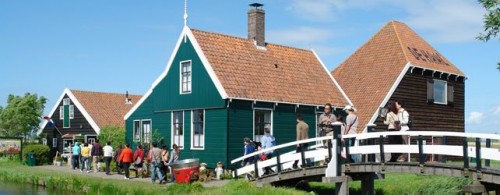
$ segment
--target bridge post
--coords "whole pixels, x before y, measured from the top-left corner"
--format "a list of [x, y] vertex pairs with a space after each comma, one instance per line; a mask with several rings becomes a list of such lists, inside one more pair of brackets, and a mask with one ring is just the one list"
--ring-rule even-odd
[[[441, 143], [443, 144], [441, 145], [447, 145], [447, 138], [448, 137], [444, 136], [440, 139], [442, 139]], [[441, 161], [442, 163], [446, 163], [447, 161], [447, 157], [446, 155], [442, 155], [441, 157]]]
[[[345, 146], [346, 152], [345, 154], [346, 158], [345, 163], [348, 164], [350, 163], [350, 159], [351, 159], [350, 155], [350, 151], [349, 147], [350, 149], [350, 144], [344, 144]], [[344, 141], [344, 143], [348, 143], [350, 141]]]
[[419, 162], [420, 166], [424, 165], [425, 159], [425, 155], [423, 153], [423, 137], [424, 136], [420, 135], [418, 137], [418, 141], [419, 157]]
[[383, 164], [385, 163], [385, 159], [384, 144], [384, 139], [382, 135], [381, 134], [379, 138], [380, 152], [380, 163]]
[[477, 171], [481, 171], [482, 167], [481, 156], [481, 140], [480, 138], [476, 138], [476, 169]]
[[300, 144], [301, 152], [301, 158], [302, 168], [306, 168], [308, 166], [306, 166], [305, 151], [307, 148], [308, 147], [304, 147], [304, 143], [302, 144]]
[[[491, 139], [486, 139], [486, 148], [491, 148]], [[490, 161], [491, 160], [487, 159], [485, 161], [485, 167], [490, 167]]]
[[254, 164], [255, 178], [255, 179], [259, 178], [258, 162], [258, 161], [257, 159]]
[[341, 176], [342, 167], [341, 150], [342, 152], [341, 139], [341, 126], [339, 125], [334, 125], [333, 128], [333, 133], [334, 131], [333, 137], [336, 141], [335, 146], [334, 146], [336, 150], [336, 170], [337, 176]]
[[463, 158], [464, 166], [463, 164], [465, 170], [469, 169], [469, 164], [468, 149], [468, 145], [467, 138], [463, 138]]
[[276, 167], [277, 165], [276, 169], [277, 167], [277, 173], [280, 173], [281, 171], [281, 165], [280, 158], [280, 154], [278, 150], [275, 150], [275, 151], [277, 162]]
[[234, 179], [237, 180], [239, 178], [237, 170], [239, 169], [237, 168], [235, 168], [234, 171], [234, 177], [235, 175]]

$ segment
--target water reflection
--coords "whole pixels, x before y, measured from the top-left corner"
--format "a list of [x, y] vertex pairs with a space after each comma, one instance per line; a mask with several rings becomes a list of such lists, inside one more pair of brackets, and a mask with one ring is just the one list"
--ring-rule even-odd
[[14, 183], [10, 182], [0, 181], [0, 195], [40, 195], [59, 194], [57, 193], [48, 193], [47, 190], [42, 187], [34, 186], [30, 184], [24, 184]]

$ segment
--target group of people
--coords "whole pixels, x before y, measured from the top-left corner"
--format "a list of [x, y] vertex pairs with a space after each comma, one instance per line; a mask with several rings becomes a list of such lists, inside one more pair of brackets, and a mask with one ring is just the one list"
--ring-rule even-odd
[[95, 173], [99, 171], [99, 163], [102, 157], [105, 163], [105, 171], [106, 175], [111, 175], [110, 170], [110, 165], [113, 160], [116, 163], [117, 173], [121, 175], [124, 171], [124, 179], [130, 179], [130, 169], [135, 170], [137, 178], [140, 171], [143, 177], [147, 169], [144, 162], [145, 160], [150, 164], [151, 178], [153, 183], [155, 183], [158, 177], [160, 184], [164, 182], [167, 183], [167, 173], [171, 173], [171, 182], [175, 182], [175, 179], [172, 168], [169, 168], [171, 163], [175, 163], [180, 158], [180, 148], [175, 144], [173, 144], [170, 154], [166, 146], [162, 146], [161, 149], [157, 147], [157, 143], [151, 143], [149, 151], [145, 152], [141, 144], [137, 145], [136, 151], [132, 151], [130, 144], [126, 144], [124, 148], [121, 143], [115, 151], [109, 142], [107, 142], [105, 147], [101, 147], [98, 140], [93, 143], [80, 143], [76, 142], [73, 146], [71, 144], [68, 146], [71, 152], [72, 159], [71, 163], [74, 170], [80, 170], [83, 174], [85, 169], [86, 173], [91, 173], [91, 168], [90, 161], [92, 161], [92, 165]]
[[[317, 132], [317, 136], [333, 136], [333, 128], [332, 124], [339, 124], [341, 127], [341, 137], [345, 135], [356, 134], [358, 133], [357, 129], [359, 124], [359, 119], [356, 113], [356, 109], [351, 105], [346, 105], [343, 109], [346, 114], [345, 122], [342, 115], [336, 115], [332, 113], [332, 104], [328, 103], [324, 105], [324, 112], [319, 116], [318, 121], [319, 132]], [[385, 124], [388, 125], [388, 131], [409, 131], [409, 113], [404, 108], [406, 104], [404, 100], [396, 100], [389, 103], [387, 107], [388, 111], [389, 111], [384, 121]], [[297, 114], [296, 121], [296, 139], [297, 141], [309, 139], [309, 125], [304, 120], [302, 114]], [[275, 138], [270, 133], [269, 129], [265, 129], [265, 134], [261, 139], [263, 149], [271, 147], [275, 145]], [[249, 138], [244, 138], [244, 155], [252, 153], [256, 150], [258, 146], [252, 142]], [[389, 136], [389, 144], [408, 144], [408, 136]], [[392, 154], [390, 161], [393, 162], [400, 161], [406, 161], [408, 158], [406, 154]], [[349, 155], [346, 160], [353, 162], [361, 162], [361, 154]], [[296, 144], [296, 152], [306, 151], [308, 147], [308, 143]], [[343, 140], [342, 145], [354, 146], [356, 138], [351, 138]], [[246, 166], [253, 163], [256, 159], [251, 157], [244, 159], [242, 165]], [[272, 151], [266, 151], [264, 160], [272, 157]], [[298, 168], [298, 159], [293, 163], [293, 168]], [[324, 148], [330, 142], [326, 140], [323, 142]], [[311, 163], [306, 158], [306, 165], [301, 166], [307, 166]], [[272, 136], [272, 145], [270, 142]], [[269, 171], [265, 170], [267, 174]]]

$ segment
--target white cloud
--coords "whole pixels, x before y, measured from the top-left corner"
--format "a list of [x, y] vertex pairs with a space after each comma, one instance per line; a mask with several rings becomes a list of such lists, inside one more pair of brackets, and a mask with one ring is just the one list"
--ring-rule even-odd
[[498, 106], [494, 109], [493, 114], [494, 115], [500, 115], [500, 106]]
[[326, 22], [338, 19], [338, 17], [355, 12], [377, 12], [384, 12], [403, 11], [401, 17], [397, 20], [402, 20], [413, 28], [421, 32], [425, 32], [426, 38], [433, 42], [459, 42], [474, 41], [475, 37], [482, 31], [482, 20], [484, 12], [483, 9], [477, 1], [463, 0], [450, 0], [430, 1], [432, 0], [416, 1], [382, 0], [361, 1], [349, 0], [294, 0], [288, 9], [302, 18], [313, 21]]
[[482, 122], [483, 116], [485, 114], [478, 112], [471, 112], [469, 115], [469, 116], [466, 120], [467, 123], [470, 124], [480, 124]]

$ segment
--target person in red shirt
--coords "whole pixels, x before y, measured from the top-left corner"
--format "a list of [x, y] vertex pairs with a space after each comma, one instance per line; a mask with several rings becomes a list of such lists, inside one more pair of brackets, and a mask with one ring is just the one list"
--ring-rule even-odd
[[136, 177], [138, 177], [138, 173], [141, 172], [143, 177], [144, 175], [143, 168], [144, 152], [142, 148], [142, 145], [137, 145], [137, 148], [134, 154], [133, 160], [134, 160], [133, 166], [134, 166], [136, 174], [135, 173]]
[[122, 164], [122, 167], [125, 171], [125, 175], [124, 179], [130, 179], [129, 176], [129, 169], [130, 165], [132, 162], [133, 158], [132, 151], [129, 144], [126, 144], [126, 146], [122, 151], [120, 154], [118, 161]]

